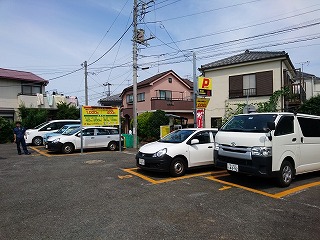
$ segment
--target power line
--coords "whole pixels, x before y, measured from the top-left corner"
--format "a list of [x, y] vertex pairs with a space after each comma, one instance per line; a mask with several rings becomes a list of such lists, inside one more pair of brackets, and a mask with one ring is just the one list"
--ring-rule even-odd
[[109, 32], [116, 21], [122, 12], [124, 8], [127, 4], [129, 0], [127, 0], [125, 4], [123, 6], [114, 20], [107, 31], [104, 35], [103, 37], [95, 49], [91, 55], [88, 60], [88, 62], [97, 50], [98, 48], [101, 44], [104, 39]]

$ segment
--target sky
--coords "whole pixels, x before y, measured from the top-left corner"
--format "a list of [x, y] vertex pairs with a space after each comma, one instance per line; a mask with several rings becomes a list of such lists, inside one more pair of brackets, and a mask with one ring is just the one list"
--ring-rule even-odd
[[[138, 28], [145, 30], [145, 39], [149, 39], [146, 45], [138, 45], [138, 82], [159, 73], [172, 69], [181, 77], [192, 79], [193, 71], [192, 53], [196, 53], [196, 67], [243, 52], [247, 49], [254, 51], [286, 51], [295, 67], [320, 77], [320, 4], [319, 0], [173, 0], [139, 1], [139, 9]], [[132, 39], [133, 33], [132, 22], [133, 0], [0, 0], [0, 68], [4, 68], [32, 72], [49, 81], [46, 91], [54, 91], [79, 98], [80, 104], [84, 104], [84, 70], [81, 65], [86, 60], [88, 64], [88, 73], [89, 105], [97, 105], [98, 100], [107, 96], [106, 82], [110, 84], [110, 95], [121, 93], [124, 88], [132, 84]]]

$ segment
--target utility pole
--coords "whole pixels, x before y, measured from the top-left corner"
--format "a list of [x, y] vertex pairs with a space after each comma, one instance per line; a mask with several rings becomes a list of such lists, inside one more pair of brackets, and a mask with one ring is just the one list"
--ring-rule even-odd
[[87, 75], [88, 75], [87, 68], [87, 61], [86, 61], [82, 64], [84, 65], [85, 75], [85, 105], [88, 106], [88, 90]]
[[104, 83], [103, 86], [107, 86], [108, 88], [107, 97], [110, 97], [111, 93], [110, 91], [110, 87], [112, 84], [111, 85], [108, 81], [107, 83]]
[[193, 100], [194, 116], [194, 126], [196, 129], [197, 125], [197, 111], [196, 107], [197, 95], [197, 84], [196, 67], [196, 54], [197, 53], [193, 52]]
[[133, 148], [137, 148], [138, 147], [137, 140], [138, 140], [137, 135], [137, 66], [137, 25], [138, 9], [138, 5], [137, 0], [134, 0], [133, 13]]

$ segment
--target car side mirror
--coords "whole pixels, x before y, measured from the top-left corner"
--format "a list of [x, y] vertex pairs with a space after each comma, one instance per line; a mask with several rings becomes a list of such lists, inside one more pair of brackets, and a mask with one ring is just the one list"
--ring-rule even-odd
[[190, 143], [191, 145], [198, 144], [200, 143], [198, 139], [192, 139]]

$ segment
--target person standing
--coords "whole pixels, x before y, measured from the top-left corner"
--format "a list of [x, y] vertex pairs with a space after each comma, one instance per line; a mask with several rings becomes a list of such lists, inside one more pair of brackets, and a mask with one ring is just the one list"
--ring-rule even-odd
[[13, 130], [14, 136], [14, 142], [16, 143], [17, 147], [18, 154], [21, 155], [20, 143], [22, 147], [24, 152], [26, 155], [30, 155], [31, 154], [27, 149], [26, 143], [25, 140], [26, 129], [25, 128], [21, 126], [21, 122], [19, 121], [16, 122], [16, 126]]

